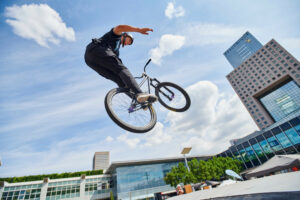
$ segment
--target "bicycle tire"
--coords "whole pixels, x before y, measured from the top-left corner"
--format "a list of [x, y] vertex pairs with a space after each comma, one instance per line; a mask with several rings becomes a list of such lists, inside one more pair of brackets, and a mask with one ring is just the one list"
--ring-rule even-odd
[[[190, 105], [191, 105], [191, 101], [189, 96], [185, 90], [179, 86], [173, 83], [169, 82], [161, 82], [156, 86], [155, 93], [158, 98], [158, 101], [166, 108], [172, 111], [177, 112], [183, 112], [189, 109]], [[171, 102], [175, 98], [174, 93], [173, 94], [170, 92], [174, 92], [175, 90], [179, 95], [183, 95], [182, 96], [179, 100], [180, 101], [185, 101], [181, 103], [183, 103], [183, 106], [177, 107], [175, 107], [175, 104]], [[163, 89], [166, 91], [166, 92], [163, 91]], [[170, 93], [169, 94], [164, 94], [166, 93]], [[171, 95], [173, 96], [168, 96]]]
[[[138, 110], [145, 113], [149, 111], [149, 118], [150, 116], [149, 122], [146, 122], [146, 125], [140, 126], [136, 126], [132, 124], [125, 122], [114, 110], [113, 106], [114, 106], [112, 102], [113, 102], [114, 96], [116, 99], [116, 95], [123, 94], [127, 96], [123, 96], [121, 101], [123, 101], [126, 97], [132, 101], [128, 94], [129, 94], [128, 89], [119, 88], [115, 88], [115, 89], [110, 90], [107, 94], [104, 101], [105, 105], [105, 108], [109, 116], [117, 125], [126, 130], [135, 133], [144, 133], [150, 131], [155, 125], [157, 121], [157, 116], [155, 111], [152, 105], [150, 104], [146, 107], [149, 108], [145, 111], [146, 110]], [[127, 105], [124, 105], [130, 107], [130, 103], [123, 103]], [[124, 108], [124, 113], [127, 108]], [[138, 112], [136, 111], [135, 111], [133, 112]]]

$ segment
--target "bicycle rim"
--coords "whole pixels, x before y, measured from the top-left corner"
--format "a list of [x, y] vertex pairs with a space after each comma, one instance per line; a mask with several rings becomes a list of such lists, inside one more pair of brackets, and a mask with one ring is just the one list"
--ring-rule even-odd
[[113, 121], [123, 128], [129, 131], [137, 133], [143, 133], [148, 131], [152, 129], [156, 123], [156, 114], [151, 104], [147, 106], [144, 110], [139, 103], [136, 107], [132, 106], [132, 99], [127, 91], [115, 89], [112, 89], [108, 94], [105, 101], [106, 110]]
[[158, 99], [161, 104], [168, 109], [172, 111], [178, 112], [182, 112], [187, 110], [190, 106], [191, 102], [189, 96], [184, 89], [177, 85], [173, 83], [167, 82], [163, 82], [159, 84], [158, 85], [155, 92]]

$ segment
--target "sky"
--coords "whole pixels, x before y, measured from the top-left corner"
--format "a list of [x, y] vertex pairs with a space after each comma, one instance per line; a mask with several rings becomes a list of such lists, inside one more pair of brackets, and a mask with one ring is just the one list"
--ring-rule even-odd
[[[94, 153], [98, 151], [110, 151], [110, 162], [150, 159], [179, 156], [182, 148], [192, 146], [189, 156], [218, 154], [230, 146], [229, 140], [243, 137], [258, 129], [225, 77], [234, 69], [222, 54], [248, 30], [264, 45], [273, 38], [299, 60], [300, 54], [300, 2], [296, 0], [246, 0], [242, 1], [230, 0], [185, 0], [129, 0], [123, 1], [75, 0], [0, 0], [0, 158], [2, 162], [0, 169], [0, 177], [19, 176], [92, 170], [92, 161]], [[120, 49], [120, 57], [133, 74], [137, 76], [142, 73], [144, 64], [151, 57], [153, 61], [148, 67], [148, 74], [162, 81], [174, 82], [186, 89], [192, 99], [192, 105], [188, 111], [181, 113], [170, 112], [157, 103], [155, 105], [158, 117], [158, 122], [153, 130], [144, 134], [134, 134], [121, 129], [110, 119], [104, 108], [104, 97], [109, 90], [117, 86], [114, 83], [100, 76], [86, 65], [83, 58], [86, 46], [93, 38], [98, 38], [119, 24], [126, 24], [140, 28], [145, 27], [155, 30], [148, 35], [134, 33], [134, 45]]]

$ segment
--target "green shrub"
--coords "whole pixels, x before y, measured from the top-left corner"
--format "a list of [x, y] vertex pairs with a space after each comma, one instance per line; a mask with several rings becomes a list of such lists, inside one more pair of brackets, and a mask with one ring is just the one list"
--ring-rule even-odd
[[0, 181], [5, 181], [9, 183], [25, 182], [36, 181], [40, 181], [44, 179], [44, 178], [57, 179], [66, 178], [79, 177], [84, 174], [88, 176], [91, 175], [99, 175], [103, 174], [103, 170], [96, 170], [92, 171], [86, 171], [74, 172], [57, 174], [57, 173], [52, 174], [38, 175], [27, 176], [19, 177], [14, 177], [0, 178]]

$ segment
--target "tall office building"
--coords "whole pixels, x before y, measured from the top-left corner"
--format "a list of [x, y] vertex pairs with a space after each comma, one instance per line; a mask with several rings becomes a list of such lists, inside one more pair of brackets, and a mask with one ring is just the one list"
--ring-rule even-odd
[[[230, 73], [226, 77], [245, 106], [258, 127], [261, 129], [268, 127], [274, 123], [279, 121], [300, 109], [300, 64], [298, 60], [273, 39], [271, 41], [255, 52], [248, 53], [250, 56], [237, 66], [233, 65], [235, 69]], [[237, 64], [236, 60], [227, 57], [230, 63]], [[241, 39], [231, 47], [232, 48], [239, 46], [241, 42]], [[250, 42], [248, 49], [252, 49]], [[252, 35], [247, 32], [242, 38], [246, 35]]]
[[247, 59], [259, 50], [263, 46], [251, 33], [247, 32], [244, 35], [228, 49], [224, 54], [224, 55], [232, 66], [234, 67], [232, 68], [236, 68], [241, 64]]
[[110, 163], [109, 158], [109, 152], [95, 152], [93, 160], [93, 170], [97, 170], [101, 169], [105, 171], [107, 169], [108, 169]]
[[[226, 76], [230, 83], [255, 122], [261, 130], [250, 134], [242, 138], [231, 140], [231, 146], [225, 151], [217, 156], [230, 157], [238, 159], [243, 162], [245, 168], [251, 168], [260, 165], [275, 155], [288, 154], [299, 154], [300, 150], [300, 64], [298, 60], [273, 39], [269, 42], [254, 52], [248, 52], [249, 57], [237, 56], [233, 60], [234, 52], [229, 56], [229, 48], [224, 54], [230, 63], [234, 66], [234, 70]], [[245, 40], [247, 33], [230, 48], [232, 48], [241, 49], [237, 47]], [[235, 65], [237, 59], [241, 63]], [[249, 46], [244, 49], [251, 49], [249, 42]]]

